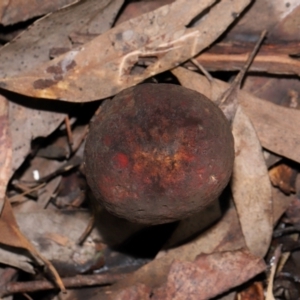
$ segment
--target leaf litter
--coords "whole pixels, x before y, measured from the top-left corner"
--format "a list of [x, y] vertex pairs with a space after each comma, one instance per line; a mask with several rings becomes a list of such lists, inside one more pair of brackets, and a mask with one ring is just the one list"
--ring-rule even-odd
[[[0, 212], [1, 243], [0, 252], [1, 271], [11, 266], [34, 275], [33, 280], [26, 282], [9, 282], [0, 290], [1, 296], [17, 293], [28, 293], [36, 300], [35, 291], [64, 289], [64, 283], [69, 292], [59, 295], [60, 299], [186, 299], [209, 299], [219, 295], [220, 299], [232, 299], [237, 295], [245, 300], [250, 286], [260, 300], [263, 288], [266, 292], [266, 299], [299, 299], [295, 287], [299, 274], [290, 261], [295, 260], [298, 244], [299, 218], [297, 214], [300, 188], [298, 172], [300, 160], [298, 81], [286, 74], [298, 75], [296, 25], [300, 11], [297, 1], [283, 4], [279, 1], [191, 1], [187, 6], [185, 1], [146, 1], [134, 2], [85, 0], [58, 10], [52, 7], [49, 14], [37, 20], [16, 38], [0, 49], [1, 117], [1, 193]], [[174, 224], [161, 225], [150, 228], [116, 218], [101, 208], [92, 213], [87, 208], [87, 199], [93, 197], [87, 188], [82, 160], [86, 134], [92, 115], [101, 113], [101, 102], [95, 101], [113, 96], [120, 91], [144, 81], [178, 83], [203, 94], [220, 105], [230, 119], [235, 140], [235, 162], [231, 182], [221, 197], [203, 212]], [[268, 29], [268, 35], [250, 67], [241, 90], [229, 83], [234, 70], [242, 70], [262, 29]], [[5, 25], [47, 12], [28, 7], [32, 12], [20, 11], [17, 19], [1, 22]], [[269, 276], [267, 271], [273, 254], [278, 261], [278, 246], [290, 254], [282, 257], [277, 271], [274, 263]], [[79, 243], [80, 238], [91, 220], [95, 221], [94, 229]], [[286, 277], [291, 280], [290, 288], [285, 287]], [[50, 282], [38, 276], [50, 275]], [[196, 64], [207, 77], [200, 75]], [[261, 23], [253, 23], [261, 15]], [[15, 10], [12, 4], [7, 12]], [[278, 74], [275, 78], [266, 72]], [[253, 75], [252, 70], [261, 73]], [[100, 287], [84, 288], [91, 285]]]
[[[174, 60], [178, 64], [194, 56], [218, 38], [250, 2], [249, 0], [237, 1], [223, 1], [217, 4], [197, 26], [186, 27], [196, 16], [213, 4], [214, 0], [198, 1], [194, 0], [187, 6], [184, 0], [180, 0], [157, 9], [154, 13], [150, 12], [120, 24], [81, 47], [56, 58], [49, 63], [43, 64], [22, 76], [7, 78], [0, 81], [1, 86], [29, 96], [53, 99], [60, 99], [75, 102], [84, 102], [109, 97], [124, 89], [140, 82], [149, 77], [174, 67]], [[154, 56], [155, 62], [149, 66], [140, 74], [130, 75], [131, 70], [140, 59]], [[96, 50], [105, 47], [101, 53]], [[215, 18], [219, 18], [220, 22], [214, 22]]]

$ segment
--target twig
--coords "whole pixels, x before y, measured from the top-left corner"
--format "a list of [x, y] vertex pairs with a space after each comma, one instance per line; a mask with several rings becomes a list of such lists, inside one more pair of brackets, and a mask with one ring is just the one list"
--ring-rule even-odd
[[[124, 275], [116, 274], [97, 274], [93, 275], [78, 275], [73, 277], [63, 278], [62, 281], [65, 287], [68, 288], [80, 287], [87, 286], [108, 285], [112, 284], [124, 277]], [[36, 280], [38, 281], [22, 282], [11, 282], [4, 286], [0, 286], [0, 295], [1, 297], [17, 293], [26, 293], [47, 290], [57, 289], [57, 286], [53, 283], [49, 281], [43, 280]]]
[[45, 186], [45, 183], [42, 183], [37, 186], [29, 189], [20, 194], [18, 194], [8, 198], [8, 199], [11, 203], [20, 202], [19, 198], [21, 197], [29, 194], [40, 189]]
[[226, 116], [230, 121], [234, 118], [238, 104], [236, 94], [240, 87], [245, 75], [249, 68], [262, 42], [266, 35], [267, 31], [265, 29], [262, 33], [253, 50], [249, 56], [245, 64], [241, 69], [237, 76], [235, 78], [228, 90], [225, 91], [225, 92], [216, 102], [220, 107], [223, 111]]
[[[262, 72], [272, 74], [300, 75], [300, 60], [295, 55], [291, 55], [291, 53], [296, 53], [300, 46], [300, 41], [293, 41], [291, 42], [286, 42], [283, 48], [281, 43], [275, 44], [269, 43], [261, 46], [259, 53], [256, 55], [254, 60], [251, 65], [250, 70], [253, 72]], [[239, 71], [248, 57], [249, 49], [253, 49], [253, 42], [233, 43], [228, 42], [226, 43], [221, 42], [213, 46], [211, 49], [200, 54], [196, 59], [204, 68], [210, 72], [223, 71]], [[183, 65], [192, 71], [197, 70], [192, 62], [188, 62]]]
[[65, 119], [65, 124], [68, 138], [68, 140], [71, 147], [73, 144], [73, 138], [70, 122], [70, 120], [68, 116], [66, 116]]
[[95, 223], [95, 214], [93, 214], [91, 218], [89, 220], [88, 224], [85, 229], [84, 231], [79, 238], [77, 242], [78, 245], [82, 245], [85, 240], [91, 232], [93, 230]]
[[26, 299], [31, 300], [32, 300], [34, 299], [30, 297], [27, 293], [23, 293], [23, 295]]
[[213, 78], [209, 72], [194, 58], [190, 60], [192, 61], [192, 63], [205, 75], [207, 79], [211, 82], [213, 81]]

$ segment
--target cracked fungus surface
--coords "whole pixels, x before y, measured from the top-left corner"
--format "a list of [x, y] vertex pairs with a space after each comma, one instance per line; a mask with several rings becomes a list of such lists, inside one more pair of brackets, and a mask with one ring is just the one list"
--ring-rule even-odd
[[104, 103], [100, 112], [91, 126], [89, 135], [87, 139], [85, 159], [88, 183], [95, 196], [108, 210], [117, 215], [133, 221], [152, 224], [168, 222], [187, 217], [200, 210], [219, 195], [227, 184], [231, 174], [234, 154], [233, 145], [233, 139], [229, 125], [221, 110], [208, 99], [199, 93], [176, 85], [166, 84], [143, 84], [123, 91], [112, 100], [108, 100]]

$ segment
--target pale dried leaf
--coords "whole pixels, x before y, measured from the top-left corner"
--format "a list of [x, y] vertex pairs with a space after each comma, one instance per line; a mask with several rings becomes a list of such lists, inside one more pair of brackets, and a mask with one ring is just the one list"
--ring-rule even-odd
[[33, 245], [23, 234], [20, 230], [15, 218], [9, 201], [6, 199], [4, 202], [3, 208], [0, 217], [0, 229], [1, 233], [0, 238], [0, 245], [10, 246], [15, 248], [19, 248], [27, 250], [33, 258], [35, 262], [42, 266], [47, 266], [48, 269], [53, 277], [53, 279], [59, 288], [64, 292], [65, 288], [59, 275], [56, 270], [51, 263], [40, 254]]
[[[110, 0], [103, 1], [91, 0], [78, 3], [47, 16], [37, 21], [27, 30], [20, 35], [12, 42], [7, 44], [0, 49], [0, 71], [1, 77], [13, 76], [31, 69], [41, 63], [50, 61], [50, 51], [57, 47], [67, 49], [66, 51], [72, 47], [69, 37], [71, 33], [76, 32], [88, 35], [90, 30], [95, 34], [95, 27], [97, 24], [97, 35], [109, 29], [120, 7], [123, 3], [123, 0], [112, 1]], [[12, 172], [16, 170], [23, 162], [30, 150], [30, 142], [37, 137], [43, 136], [47, 136], [55, 130], [65, 117], [64, 111], [53, 111], [53, 106], [46, 103], [36, 104], [32, 109], [32, 103], [26, 99], [21, 99], [21, 101], [15, 102], [9, 101], [9, 109], [10, 129], [12, 137], [12, 147], [13, 151], [12, 168]], [[88, 36], [91, 40], [93, 35]], [[95, 20], [98, 21], [95, 25]]]
[[[47, 62], [51, 59], [50, 54], [53, 50], [58, 49], [66, 51], [70, 50], [73, 46], [68, 37], [75, 32], [88, 35], [90, 30], [88, 26], [94, 24], [95, 19], [97, 20], [98, 14], [101, 21], [97, 25], [98, 30], [96, 34], [101, 34], [110, 28], [115, 18], [116, 14], [123, 3], [123, 0], [104, 0], [100, 1], [96, 0], [89, 0], [85, 1], [81, 1], [38, 20], [25, 31], [20, 34], [17, 38], [0, 49], [0, 71], [1, 77], [11, 77], [30, 70], [34, 68], [39, 64]], [[92, 28], [93, 34], [95, 30]], [[92, 39], [93, 35], [89, 38]]]
[[235, 158], [231, 185], [234, 201], [236, 206], [245, 240], [248, 247], [253, 254], [259, 257], [264, 257], [269, 247], [271, 241], [273, 229], [272, 195], [270, 182], [267, 169], [260, 144], [255, 131], [250, 121], [239, 105], [232, 126], [232, 130], [235, 142]]
[[22, 249], [17, 249], [17, 248], [12, 251], [11, 248], [6, 249], [0, 247], [0, 263], [6, 266], [10, 266], [24, 271], [30, 274], [35, 274], [35, 268], [32, 263], [32, 260], [31, 255]]
[[34, 17], [49, 13], [54, 11], [62, 7], [76, 1], [74, 0], [57, 0], [47, 1], [25, 0], [27, 1], [19, 0], [14, 0], [6, 1], [4, 0], [0, 2], [0, 23], [4, 25], [4, 26], [13, 24], [31, 19]]
[[[24, 234], [37, 248], [43, 256], [50, 260], [67, 264], [75, 267], [74, 262], [75, 254], [80, 252], [85, 253], [85, 247], [81, 248], [77, 245], [78, 240], [88, 225], [91, 215], [89, 211], [81, 210], [59, 210], [41, 209], [36, 203], [34, 207], [28, 203], [24, 203], [21, 210], [15, 211], [16, 219]], [[113, 216], [103, 209], [97, 216], [96, 226], [92, 231], [87, 240], [90, 244], [94, 245], [93, 241], [102, 242], [109, 245], [115, 246], [123, 242], [136, 232], [144, 228], [144, 226], [130, 223], [127, 221]], [[58, 235], [63, 236], [68, 240], [69, 247], [62, 247], [54, 242], [48, 236]], [[86, 251], [87, 256], [92, 253]], [[79, 253], [77, 257], [79, 258]]]
[[[32, 201], [28, 201], [21, 206], [17, 206], [15, 213], [16, 219], [25, 236], [32, 244], [36, 245], [36, 249], [40, 252], [43, 257], [55, 263], [58, 267], [62, 267], [68, 265], [69, 271], [76, 274], [85, 263], [92, 260], [95, 255], [96, 249], [93, 241], [101, 241], [103, 238], [97, 229], [93, 230], [86, 243], [81, 246], [77, 244], [78, 239], [88, 224], [90, 217], [90, 213], [83, 211], [64, 212], [41, 209]], [[4, 264], [16, 267], [30, 273], [34, 273], [31, 257], [19, 249], [9, 250], [0, 248], [0, 262]], [[1, 230], [3, 238], [5, 231]], [[127, 233], [125, 229], [124, 235]], [[119, 232], [119, 240], [121, 238]]]
[[13, 157], [12, 164], [12, 173], [23, 163], [31, 148], [31, 144], [32, 140], [38, 137], [43, 137], [47, 136], [55, 130], [61, 123], [65, 117], [65, 113], [53, 112], [44, 110], [29, 108], [15, 103], [10, 101], [9, 104], [9, 115], [10, 129], [12, 140], [12, 153]]
[[117, 293], [114, 298], [120, 300], [135, 300], [146, 299], [150, 298], [150, 294], [151, 292], [150, 288], [143, 284], [137, 283], [137, 284], [123, 289], [123, 290]]
[[[205, 9], [216, 1], [210, 0], [201, 1], [195, 0], [190, 0], [188, 6], [184, 0], [178, 0], [172, 4], [161, 7], [154, 11], [123, 23], [110, 30], [81, 47], [60, 56], [48, 63], [40, 65], [36, 69], [21, 76], [3, 79], [0, 83], [2, 87], [11, 90], [30, 96], [53, 99], [61, 99], [74, 102], [82, 102], [94, 100], [111, 96], [123, 89], [136, 84], [151, 76], [169, 69], [178, 64], [192, 57], [208, 46], [223, 33], [226, 28], [231, 24], [252, 0], [226, 0], [219, 2], [209, 10], [207, 14], [196, 27], [186, 28], [190, 21]], [[139, 59], [154, 57], [156, 61], [147, 67], [141, 74], [129, 74]]]
[[220, 252], [209, 254], [202, 254], [197, 257], [194, 262], [184, 262], [176, 260], [172, 263], [168, 277], [167, 283], [159, 289], [154, 290], [154, 294], [150, 299], [160, 300], [185, 299], [187, 294], [189, 300], [205, 300], [216, 296], [226, 291], [247, 281], [265, 270], [266, 266], [264, 262], [261, 258], [254, 256], [249, 252], [245, 250], [235, 250], [237, 251]]
[[8, 105], [7, 101], [4, 97], [0, 95], [0, 151], [1, 155], [0, 166], [0, 215], [2, 210], [7, 186], [9, 180], [11, 175], [12, 153], [11, 136], [9, 131], [8, 112]]
[[[299, 0], [293, 0], [286, 2], [279, 0], [261, 0], [259, 1], [255, 1], [247, 13], [240, 20], [236, 30], [232, 30], [229, 34], [229, 38], [238, 34], [247, 32], [251, 34], [259, 32], [263, 29], [265, 29], [269, 32], [274, 29], [276, 32], [278, 23], [283, 19], [294, 11], [299, 5]], [[254, 20], [259, 20], [259, 22], [254, 22]], [[295, 25], [295, 29], [297, 28]]]
[[115, 25], [117, 25], [123, 22], [136, 17], [143, 14], [154, 10], [164, 5], [169, 4], [175, 1], [176, 0], [152, 0], [148, 1], [136, 1], [127, 3], [127, 4], [121, 14], [118, 18]]
[[[241, 90], [237, 93], [239, 101], [245, 112], [250, 119], [254, 127], [262, 146], [279, 155], [287, 157], [300, 163], [300, 133], [298, 129], [300, 126], [300, 111], [293, 109], [280, 106], [258, 98]], [[199, 92], [214, 101], [226, 91], [230, 85], [222, 81], [216, 79], [211, 83], [203, 76], [185, 69], [183, 68], [177, 68], [172, 71], [179, 80], [183, 86], [190, 88]]]
[[[247, 59], [248, 53], [253, 49], [253, 42], [263, 29], [268, 30], [268, 35], [267, 42], [261, 46], [259, 53], [256, 55], [254, 61], [251, 65], [251, 71], [264, 73], [300, 75], [300, 61], [290, 56], [291, 53], [297, 53], [299, 48], [298, 29], [299, 20], [300, 4], [298, 0], [294, 0], [286, 2], [279, 0], [270, 1], [268, 0], [260, 0], [253, 3], [245, 15], [239, 20], [237, 25], [218, 43], [197, 57], [197, 59], [202, 66], [210, 71], [232, 71], [241, 69]], [[291, 77], [273, 76], [274, 77], [260, 76], [256, 76], [252, 74], [248, 74], [243, 89], [251, 92], [252, 83], [257, 84], [258, 97], [272, 101], [276, 98], [282, 98], [282, 93], [286, 93], [286, 85], [291, 81]], [[269, 88], [274, 97], [267, 97], [259, 91], [264, 85]], [[278, 87], [277, 82], [285, 81], [283, 89]], [[245, 88], [249, 80], [250, 84], [250, 89]], [[260, 22], [253, 22], [254, 18]], [[295, 83], [299, 81], [295, 78]], [[278, 89], [282, 91], [275, 91]]]
[[[283, 76], [258, 76], [255, 74], [249, 74], [245, 81], [243, 89], [262, 99], [266, 99], [271, 102], [285, 106], [294, 108], [300, 105], [299, 97], [300, 89], [299, 77]], [[269, 26], [268, 43], [280, 45], [279, 48], [287, 48], [289, 43], [291, 44], [299, 41], [299, 26], [300, 2], [293, 0], [284, 9], [284, 4], [277, 1], [272, 2], [270, 13], [275, 15], [274, 16], [266, 18], [270, 22]], [[292, 69], [294, 70], [294, 74], [300, 74], [299, 59], [296, 57], [291, 57], [290, 54], [297, 54], [299, 49], [299, 45], [296, 50], [291, 49], [286, 53], [290, 59], [292, 58]], [[297, 134], [297, 132], [290, 131], [294, 124], [294, 119], [286, 118], [285, 123], [291, 123], [289, 128], [285, 132], [286, 136]], [[246, 32], [252, 33], [251, 20], [247, 19], [245, 24], [250, 29]], [[286, 67], [288, 62], [287, 60], [283, 62]], [[279, 139], [273, 141], [274, 144], [278, 143]], [[281, 121], [282, 117], [278, 113], [279, 120]], [[286, 142], [285, 140], [281, 140], [281, 144]], [[276, 21], [275, 27], [274, 25], [274, 21]], [[268, 56], [272, 56], [271, 52]], [[269, 120], [265, 120], [266, 124]], [[295, 148], [294, 152], [298, 152]], [[280, 61], [277, 56], [277, 61]]]
[[[247, 247], [246, 246], [243, 235], [235, 208], [231, 207], [224, 215], [220, 221], [192, 241], [183, 245], [166, 251], [164, 250], [159, 253], [156, 259], [141, 268], [126, 278], [115, 284], [111, 294], [113, 299], [116, 292], [124, 288], [137, 283], [142, 283], [152, 288], [157, 287], [166, 281], [169, 270], [171, 265], [174, 260], [189, 261], [193, 261], [200, 253], [211, 253], [236, 250]], [[274, 223], [276, 223], [288, 205], [288, 202], [282, 206], [283, 202], [279, 195], [274, 197], [279, 206], [275, 213], [274, 219]], [[102, 299], [108, 299], [107, 294], [101, 294]]]

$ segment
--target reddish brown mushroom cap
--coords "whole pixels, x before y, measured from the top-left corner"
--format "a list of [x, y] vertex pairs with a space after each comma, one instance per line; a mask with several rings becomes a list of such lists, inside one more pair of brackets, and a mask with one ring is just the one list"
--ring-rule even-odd
[[142, 84], [123, 91], [111, 100], [106, 101], [103, 105], [100, 113], [91, 125], [89, 134], [87, 138], [85, 153], [86, 175], [88, 183], [96, 199], [100, 201], [108, 211], [118, 216], [134, 222], [149, 224], [165, 223], [188, 217], [202, 209], [219, 196], [229, 181], [233, 167], [234, 153], [233, 138], [229, 124], [222, 112], [214, 103], [199, 93], [177, 85], [167, 84]]

